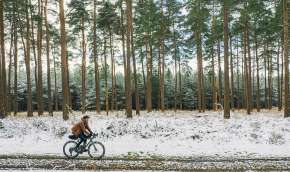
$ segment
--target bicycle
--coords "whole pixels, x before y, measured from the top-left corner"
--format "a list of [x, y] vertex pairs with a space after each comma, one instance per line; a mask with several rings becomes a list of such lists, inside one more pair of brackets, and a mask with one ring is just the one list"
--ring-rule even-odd
[[98, 160], [103, 158], [105, 154], [105, 148], [103, 144], [101, 142], [95, 141], [95, 139], [97, 136], [94, 132], [90, 138], [88, 138], [86, 143], [83, 143], [78, 146], [77, 146], [80, 142], [81, 140], [73, 135], [69, 135], [70, 140], [65, 143], [63, 147], [63, 152], [66, 157], [70, 159], [74, 159], [75, 158], [80, 154], [85, 153], [83, 152], [88, 152], [88, 154], [91, 158], [95, 159], [99, 159]]

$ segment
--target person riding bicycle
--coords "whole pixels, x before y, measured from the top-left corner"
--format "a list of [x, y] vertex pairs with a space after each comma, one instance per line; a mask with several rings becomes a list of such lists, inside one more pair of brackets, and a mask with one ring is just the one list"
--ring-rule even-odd
[[77, 146], [82, 145], [80, 144], [84, 142], [84, 146], [86, 144], [86, 140], [91, 137], [93, 133], [90, 128], [88, 124], [89, 116], [86, 115], [82, 117], [80, 122], [76, 123], [72, 128], [71, 130], [74, 136], [81, 139], [80, 140], [80, 141]]

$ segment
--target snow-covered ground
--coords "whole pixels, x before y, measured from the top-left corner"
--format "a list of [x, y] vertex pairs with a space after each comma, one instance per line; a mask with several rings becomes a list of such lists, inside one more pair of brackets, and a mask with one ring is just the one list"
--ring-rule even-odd
[[[143, 156], [150, 155], [195, 157], [200, 156], [223, 157], [279, 157], [290, 156], [290, 119], [283, 118], [282, 113], [274, 112], [253, 113], [252, 115], [245, 115], [244, 113], [232, 112], [232, 118], [228, 120], [224, 120], [221, 113], [217, 112], [213, 112], [199, 113], [191, 111], [182, 111], [175, 113], [170, 111], [164, 113], [156, 112], [148, 113], [142, 112], [141, 116], [128, 119], [120, 112], [111, 113], [107, 116], [103, 114], [99, 115], [93, 112], [86, 113], [91, 116], [90, 123], [91, 128], [98, 134], [98, 140], [104, 143], [106, 150], [106, 156], [133, 155], [139, 155]], [[73, 115], [69, 121], [63, 121], [61, 116], [58, 114], [54, 117], [47, 116], [30, 118], [22, 117], [9, 117], [0, 121], [0, 154], [49, 154], [62, 155], [62, 146], [68, 140], [67, 136], [69, 135], [72, 124], [80, 118], [81, 114]]]

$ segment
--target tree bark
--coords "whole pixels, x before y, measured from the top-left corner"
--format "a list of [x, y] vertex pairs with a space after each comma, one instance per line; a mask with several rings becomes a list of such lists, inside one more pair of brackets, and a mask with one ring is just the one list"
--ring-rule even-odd
[[93, 21], [93, 46], [94, 64], [94, 68], [95, 83], [95, 87], [96, 105], [96, 110], [99, 114], [100, 112], [100, 93], [99, 76], [99, 69], [98, 62], [97, 45], [97, 41], [96, 24], [96, 0], [94, 0], [94, 4]]
[[231, 109], [234, 110], [235, 108], [234, 100], [235, 94], [234, 76], [233, 65], [233, 56], [232, 41], [232, 37], [228, 38], [230, 39], [230, 64], [231, 80], [231, 97], [230, 95], [231, 101]]
[[43, 91], [42, 74], [42, 35], [43, 37], [42, 28], [42, 24], [43, 26], [42, 19], [43, 14], [42, 5], [42, 0], [38, 0], [38, 14], [40, 18], [39, 19], [38, 23], [37, 38], [37, 64], [38, 68], [37, 73], [37, 86], [37, 100], [38, 114], [39, 116], [43, 115]]
[[132, 24], [132, 0], [126, 0], [126, 7], [127, 25], [126, 36], [127, 40], [126, 44], [127, 50], [126, 69], [126, 83], [127, 87], [126, 102], [126, 114], [128, 118], [132, 118], [132, 101], [131, 82], [131, 58], [132, 54], [131, 43]]
[[[15, 26], [13, 31], [14, 33], [14, 82], [13, 105], [14, 116], [18, 115], [17, 114], [18, 108], [17, 94], [18, 90], [18, 72], [18, 43], [17, 26], [16, 12], [14, 10], [13, 15], [13, 19], [15, 23], [14, 24]], [[17, 2], [15, 1], [13, 6], [16, 10], [18, 8], [17, 6]]]
[[289, 98], [289, 61], [288, 50], [289, 52], [288, 45], [288, 0], [283, 0], [283, 25], [284, 39], [283, 44], [284, 42], [284, 71], [285, 75], [284, 82], [284, 99], [285, 103], [284, 113], [284, 117], [290, 117], [290, 113]]
[[45, 4], [44, 8], [45, 14], [45, 20], [46, 36], [46, 47], [47, 63], [47, 79], [48, 95], [48, 112], [50, 116], [53, 116], [52, 97], [51, 99], [51, 82], [50, 65], [50, 41], [49, 28], [47, 15], [48, 11], [47, 7], [48, 5], [48, 0], [45, 0]]
[[255, 50], [256, 64], [257, 68], [256, 66], [256, 73], [257, 87], [256, 104], [257, 112], [260, 112], [260, 79], [259, 66], [260, 68], [259, 64], [258, 49], [257, 36], [255, 32], [254, 42], [255, 40]]
[[58, 86], [56, 69], [57, 67], [56, 63], [56, 59], [55, 55], [53, 55], [54, 69], [53, 67], [54, 71], [54, 88], [55, 86], [54, 91], [54, 97], [55, 105], [54, 103], [55, 109], [55, 111], [58, 111]]
[[229, 67], [228, 56], [229, 58], [228, 51], [228, 41], [229, 37], [228, 28], [228, 7], [227, 0], [224, 0], [224, 7], [223, 5], [224, 13], [223, 11], [224, 17], [223, 29], [224, 31], [224, 85], [224, 117], [225, 119], [229, 119], [230, 117], [230, 111], [229, 88]]
[[64, 2], [63, 0], [59, 0], [59, 9], [60, 27], [60, 35], [61, 53], [61, 64], [62, 82], [63, 101], [62, 110], [63, 108], [63, 118], [64, 120], [68, 120], [69, 116], [68, 115], [69, 97], [69, 87], [68, 82], [69, 84], [68, 71], [67, 55], [66, 38], [65, 24], [64, 7]]
[[28, 117], [32, 117], [33, 116], [32, 105], [32, 95], [31, 76], [30, 59], [30, 44], [31, 46], [30, 39], [30, 28], [29, 13], [29, 9], [28, 0], [26, 0], [26, 30], [26, 47], [25, 64], [26, 68], [27, 84], [27, 115]]
[[250, 47], [249, 30], [248, 21], [246, 21], [246, 38], [247, 44], [246, 42], [247, 48], [247, 55], [248, 53], [247, 62], [248, 63], [247, 65], [248, 73], [247, 71], [248, 75], [247, 78], [248, 78], [247, 83], [248, 97], [247, 95], [248, 101], [247, 99], [248, 104], [247, 109], [247, 113], [250, 114], [252, 110], [252, 78], [251, 80], [252, 74], [251, 55]]
[[86, 43], [84, 23], [84, 18], [82, 18], [81, 21], [82, 40], [82, 89], [81, 104], [82, 114], [85, 114], [86, 110], [86, 84], [87, 86], [86, 81]]

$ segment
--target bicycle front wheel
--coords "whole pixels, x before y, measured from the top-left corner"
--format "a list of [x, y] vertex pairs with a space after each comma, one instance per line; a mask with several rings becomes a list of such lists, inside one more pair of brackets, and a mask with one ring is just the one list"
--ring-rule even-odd
[[99, 159], [103, 158], [103, 157], [105, 154], [105, 149], [104, 145], [100, 142], [94, 142], [90, 144], [88, 148], [88, 153], [91, 158], [95, 159]]

